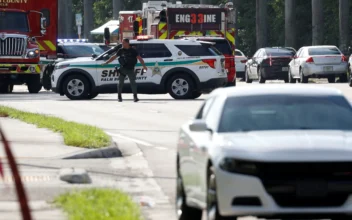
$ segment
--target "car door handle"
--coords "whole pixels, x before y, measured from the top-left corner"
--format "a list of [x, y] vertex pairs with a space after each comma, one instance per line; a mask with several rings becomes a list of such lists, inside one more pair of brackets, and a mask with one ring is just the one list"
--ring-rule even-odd
[[164, 61], [173, 61], [173, 59], [164, 59]]

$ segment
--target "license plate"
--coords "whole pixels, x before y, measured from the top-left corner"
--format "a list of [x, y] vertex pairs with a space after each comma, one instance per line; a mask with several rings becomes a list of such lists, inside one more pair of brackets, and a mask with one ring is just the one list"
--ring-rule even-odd
[[306, 180], [304, 181], [299, 181], [297, 184], [296, 193], [298, 197], [323, 197], [327, 195], [328, 191], [328, 189], [327, 182], [323, 180]]
[[288, 67], [284, 67], [283, 66], [282, 71], [288, 71]]
[[333, 71], [333, 67], [331, 66], [324, 66], [323, 69], [325, 71]]

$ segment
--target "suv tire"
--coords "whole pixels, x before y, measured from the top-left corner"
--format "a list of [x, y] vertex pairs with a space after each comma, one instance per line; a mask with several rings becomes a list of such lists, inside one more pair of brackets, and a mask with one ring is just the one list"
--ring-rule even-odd
[[170, 80], [168, 80], [167, 86], [167, 90], [170, 95], [171, 96], [175, 99], [194, 99], [194, 96], [193, 96], [195, 88], [193, 81], [188, 75], [184, 74], [177, 74], [173, 76], [172, 76]]
[[88, 94], [90, 90], [90, 86], [88, 81], [84, 76], [80, 75], [76, 74], [78, 75], [71, 75], [67, 77], [63, 84], [63, 87], [64, 93], [69, 99], [74, 100], [78, 100], [87, 99], [89, 94]]

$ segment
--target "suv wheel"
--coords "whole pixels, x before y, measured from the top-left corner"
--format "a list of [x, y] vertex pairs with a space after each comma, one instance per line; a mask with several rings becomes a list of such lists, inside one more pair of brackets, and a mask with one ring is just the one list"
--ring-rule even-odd
[[63, 85], [64, 92], [67, 97], [72, 100], [79, 100], [88, 98], [89, 84], [88, 80], [83, 76], [81, 75], [70, 75], [65, 81]]
[[168, 82], [167, 87], [168, 93], [175, 99], [187, 99], [194, 98], [193, 96], [194, 88], [194, 84], [191, 78], [188, 76], [184, 74], [180, 74], [173, 76]]

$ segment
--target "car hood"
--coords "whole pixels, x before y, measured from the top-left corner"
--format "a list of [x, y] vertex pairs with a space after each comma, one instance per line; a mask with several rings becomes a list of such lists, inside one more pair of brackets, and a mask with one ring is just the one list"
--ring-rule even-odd
[[78, 58], [75, 58], [62, 61], [60, 61], [60, 64], [69, 64], [73, 65], [78, 64], [91, 64], [95, 63], [95, 60], [90, 57], [82, 57]]
[[268, 161], [292, 161], [320, 161], [336, 161], [345, 160], [352, 161], [352, 132], [336, 131], [300, 131], [294, 130], [292, 131], [265, 131], [217, 134], [215, 138], [216, 143], [220, 143], [224, 155], [231, 155], [241, 157], [248, 159]]

